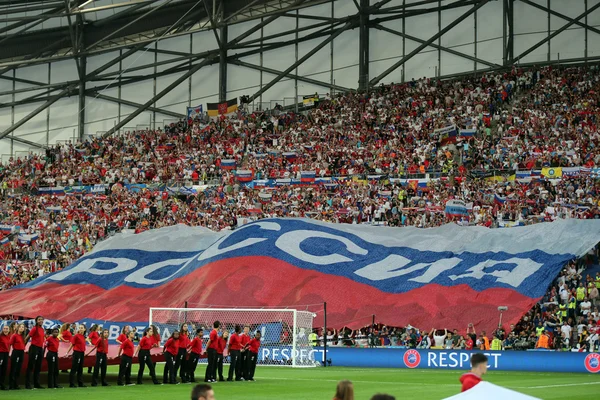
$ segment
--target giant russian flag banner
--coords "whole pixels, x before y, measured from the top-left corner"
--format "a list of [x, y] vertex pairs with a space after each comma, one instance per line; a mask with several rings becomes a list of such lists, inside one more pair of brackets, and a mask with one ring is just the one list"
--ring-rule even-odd
[[[198, 305], [218, 305], [222, 307], [288, 307], [327, 302], [328, 324], [333, 327], [358, 327], [369, 324], [374, 313], [379, 322], [394, 326], [432, 327], [463, 328], [472, 322], [479, 330], [496, 328], [498, 319], [497, 306], [509, 306], [502, 319], [506, 323], [516, 323], [544, 294], [549, 285], [568, 261], [585, 254], [600, 241], [600, 221], [572, 219], [509, 229], [489, 229], [482, 227], [462, 227], [452, 224], [430, 229], [377, 227], [324, 223], [302, 219], [266, 219], [244, 225], [233, 231], [216, 233], [204, 228], [181, 225], [148, 231], [141, 234], [122, 233], [96, 245], [92, 251], [64, 270], [44, 276], [24, 285], [0, 292], [0, 309], [3, 313], [34, 317], [38, 315], [62, 321], [77, 321], [85, 318], [112, 321], [147, 321], [149, 307], [182, 307], [185, 301]], [[318, 327], [323, 323], [321, 312], [315, 321]]]

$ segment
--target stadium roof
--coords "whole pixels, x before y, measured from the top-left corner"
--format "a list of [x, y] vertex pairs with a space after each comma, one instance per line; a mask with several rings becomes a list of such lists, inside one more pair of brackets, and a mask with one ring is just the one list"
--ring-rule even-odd
[[12, 65], [23, 65], [23, 61], [44, 62], [66, 57], [72, 57], [78, 49], [85, 49], [85, 53], [89, 55], [123, 47], [142, 42], [152, 42], [159, 36], [166, 37], [210, 28], [212, 16], [219, 14], [225, 23], [234, 23], [261, 17], [284, 10], [291, 10], [325, 2], [317, 0], [228, 0], [224, 1], [200, 0], [44, 0], [27, 1], [23, 0], [0, 0], [0, 63], [5, 67]]

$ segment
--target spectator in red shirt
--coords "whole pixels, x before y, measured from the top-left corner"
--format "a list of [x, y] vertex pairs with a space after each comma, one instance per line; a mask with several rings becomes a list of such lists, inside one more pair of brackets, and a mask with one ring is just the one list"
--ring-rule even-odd
[[14, 390], [20, 389], [18, 383], [19, 378], [24, 356], [25, 344], [25, 324], [19, 324], [17, 328], [15, 333], [11, 336], [9, 344], [12, 348], [11, 361], [11, 368], [9, 380], [9, 389]]
[[10, 346], [10, 329], [8, 325], [4, 325], [0, 334], [0, 390], [6, 390], [8, 389], [4, 386], [5, 378], [7, 375], [8, 367], [8, 358]]
[[188, 323], [183, 323], [180, 327], [179, 345], [179, 349], [175, 361], [175, 375], [176, 377], [179, 369], [179, 375], [181, 379], [181, 383], [187, 383], [186, 372], [186, 368], [187, 348], [190, 342]]
[[192, 383], [196, 382], [195, 377], [195, 371], [200, 357], [203, 353], [202, 346], [202, 342], [204, 334], [203, 330], [199, 328], [196, 331], [196, 336], [191, 342], [188, 346], [188, 350], [190, 354], [190, 357], [188, 361], [187, 368], [186, 376], [188, 381]]
[[232, 381], [234, 370], [235, 372], [235, 381], [241, 381], [242, 379], [241, 375], [240, 360], [241, 348], [242, 348], [240, 335], [241, 331], [241, 326], [236, 324], [234, 333], [231, 336], [229, 342], [229, 346], [230, 364], [227, 381]]
[[[128, 334], [126, 339], [122, 342], [117, 356], [121, 358], [120, 362], [118, 378], [117, 383], [120, 387], [125, 385], [130, 386], [134, 384], [131, 381], [131, 371], [132, 361], [135, 349], [133, 342], [133, 339], [135, 334], [132, 330]], [[123, 383], [123, 379], [125, 379], [125, 383]]]
[[157, 379], [155, 373], [155, 369], [151, 359], [150, 349], [154, 346], [154, 340], [152, 336], [152, 329], [149, 327], [144, 330], [143, 336], [141, 339], [137, 348], [136, 352], [138, 355], [138, 359], [139, 367], [137, 379], [137, 384], [140, 385], [144, 382], [142, 380], [145, 366], [148, 366], [152, 380], [155, 385], [160, 384]]
[[45, 346], [47, 350], [46, 357], [48, 368], [48, 389], [58, 388], [62, 388], [58, 384], [59, 371], [58, 368], [58, 359], [59, 339], [58, 341], [59, 330], [55, 328], [52, 331], [52, 335], [47, 338], [46, 341]]
[[43, 316], [37, 316], [35, 320], [35, 325], [28, 334], [25, 339], [26, 344], [31, 338], [31, 344], [28, 351], [28, 361], [26, 379], [26, 388], [31, 389], [35, 387], [37, 389], [44, 389], [40, 384], [40, 380], [39, 380], [43, 357], [44, 350], [43, 350], [45, 338], [45, 332], [42, 326], [44, 321]]
[[66, 354], [68, 355], [72, 349], [73, 351], [72, 364], [72, 368], [70, 374], [70, 388], [78, 387], [75, 384], [75, 377], [77, 374], [77, 382], [79, 387], [86, 387], [83, 382], [83, 364], [86, 345], [85, 337], [86, 329], [84, 325], [80, 324], [78, 329], [78, 333], [73, 336], [72, 342]]
[[175, 330], [165, 344], [163, 350], [165, 357], [165, 362], [166, 362], [164, 370], [163, 379], [163, 384], [176, 384], [176, 378], [174, 366], [174, 360], [178, 354], [179, 346], [179, 331]]
[[481, 353], [475, 353], [471, 358], [471, 371], [462, 375], [460, 379], [462, 386], [461, 392], [467, 391], [482, 381], [482, 376], [487, 372], [488, 364], [488, 357]]
[[225, 348], [226, 349], [229, 336], [229, 332], [227, 330], [223, 330], [222, 337], [218, 338], [217, 359], [217, 370], [219, 378], [221, 382], [225, 380], [223, 376], [223, 364]]
[[247, 381], [254, 381], [254, 375], [258, 357], [258, 352], [260, 347], [261, 341], [261, 332], [257, 331], [254, 338], [250, 340], [249, 347], [249, 355], [248, 362], [249, 364]]
[[219, 342], [219, 336], [220, 322], [216, 320], [213, 325], [213, 329], [209, 336], [209, 340], [206, 346], [208, 355], [208, 365], [206, 369], [205, 382], [216, 382], [217, 353]]
[[469, 336], [467, 336], [467, 339], [465, 343], [465, 349], [468, 350], [472, 350], [474, 345], [474, 343], [471, 337]]
[[96, 362], [94, 368], [92, 380], [92, 385], [93, 387], [97, 386], [98, 382], [98, 375], [100, 375], [102, 386], [110, 386], [106, 381], [107, 362], [108, 344], [109, 331], [105, 328], [102, 332], [93, 349], [89, 351], [87, 355], [91, 354], [95, 348], [96, 352]]

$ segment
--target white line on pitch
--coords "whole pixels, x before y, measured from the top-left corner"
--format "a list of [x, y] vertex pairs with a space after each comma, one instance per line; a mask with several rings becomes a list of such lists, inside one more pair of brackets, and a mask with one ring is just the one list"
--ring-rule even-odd
[[[404, 382], [392, 381], [362, 381], [352, 380], [353, 383], [363, 383], [382, 384], [405, 385], [428, 386], [439, 386], [458, 387], [460, 384], [440, 384], [434, 383], [430, 384], [424, 383]], [[273, 380], [302, 381], [310, 381], [314, 383], [315, 379], [297, 378], [285, 378], [265, 377], [261, 377], [260, 380]], [[339, 379], [316, 379], [320, 382], [339, 382]]]
[[586, 382], [582, 383], [561, 384], [551, 385], [538, 386], [522, 387], [514, 387], [512, 388], [525, 389], [540, 389], [551, 388], [564, 387], [568, 387], [586, 385], [596, 385], [600, 384], [600, 382]]

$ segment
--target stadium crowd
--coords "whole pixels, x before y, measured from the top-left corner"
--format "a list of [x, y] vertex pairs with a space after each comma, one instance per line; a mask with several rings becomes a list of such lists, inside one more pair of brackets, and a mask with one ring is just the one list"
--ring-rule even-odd
[[[91, 249], [94, 244], [126, 228], [141, 231], [181, 223], [218, 230], [233, 229], [244, 221], [270, 217], [306, 217], [338, 223], [368, 223], [395, 226], [434, 227], [453, 220], [459, 224], [495, 227], [529, 224], [563, 218], [600, 218], [600, 180], [592, 171], [600, 165], [600, 136], [596, 125], [599, 112], [600, 71], [596, 68], [544, 68], [487, 74], [482, 77], [444, 81], [424, 79], [378, 87], [367, 94], [348, 93], [321, 100], [316, 108], [300, 115], [292, 112], [250, 113], [241, 110], [236, 115], [209, 121], [199, 119], [174, 123], [162, 129], [130, 131], [107, 138], [95, 138], [79, 144], [59, 144], [42, 153], [11, 159], [1, 165], [0, 222], [4, 228], [0, 256], [0, 291], [68, 266]], [[490, 335], [468, 336], [429, 332], [373, 327], [349, 334], [349, 338], [360, 336], [354, 343], [369, 345], [376, 335], [384, 343], [414, 346], [454, 346], [479, 347], [499, 335], [503, 348], [524, 348], [548, 333], [548, 348], [590, 347], [591, 329], [597, 330], [598, 296], [588, 282], [582, 282], [593, 307], [583, 316], [579, 289], [580, 266], [567, 266], [558, 283], [549, 290], [547, 298], [514, 327]], [[338, 177], [327, 184], [284, 185], [261, 188], [238, 181], [235, 170], [249, 170], [255, 180], [301, 178], [303, 171], [314, 171], [316, 177]], [[512, 176], [518, 171], [532, 171], [552, 167], [579, 167], [578, 173], [556, 179], [534, 175], [519, 179]], [[468, 218], [450, 219], [444, 213], [446, 201], [456, 199], [468, 204]], [[39, 188], [106, 184], [96, 193], [52, 193]], [[452, 125], [463, 131], [474, 132], [472, 136], [441, 137], [438, 130]], [[189, 187], [197, 184], [197, 194], [171, 193], [166, 187]], [[127, 190], [131, 184], [146, 184], [143, 190]], [[571, 296], [575, 297], [575, 311], [570, 311]], [[561, 328], [565, 319], [572, 330]], [[568, 343], [558, 340], [565, 334]]]

